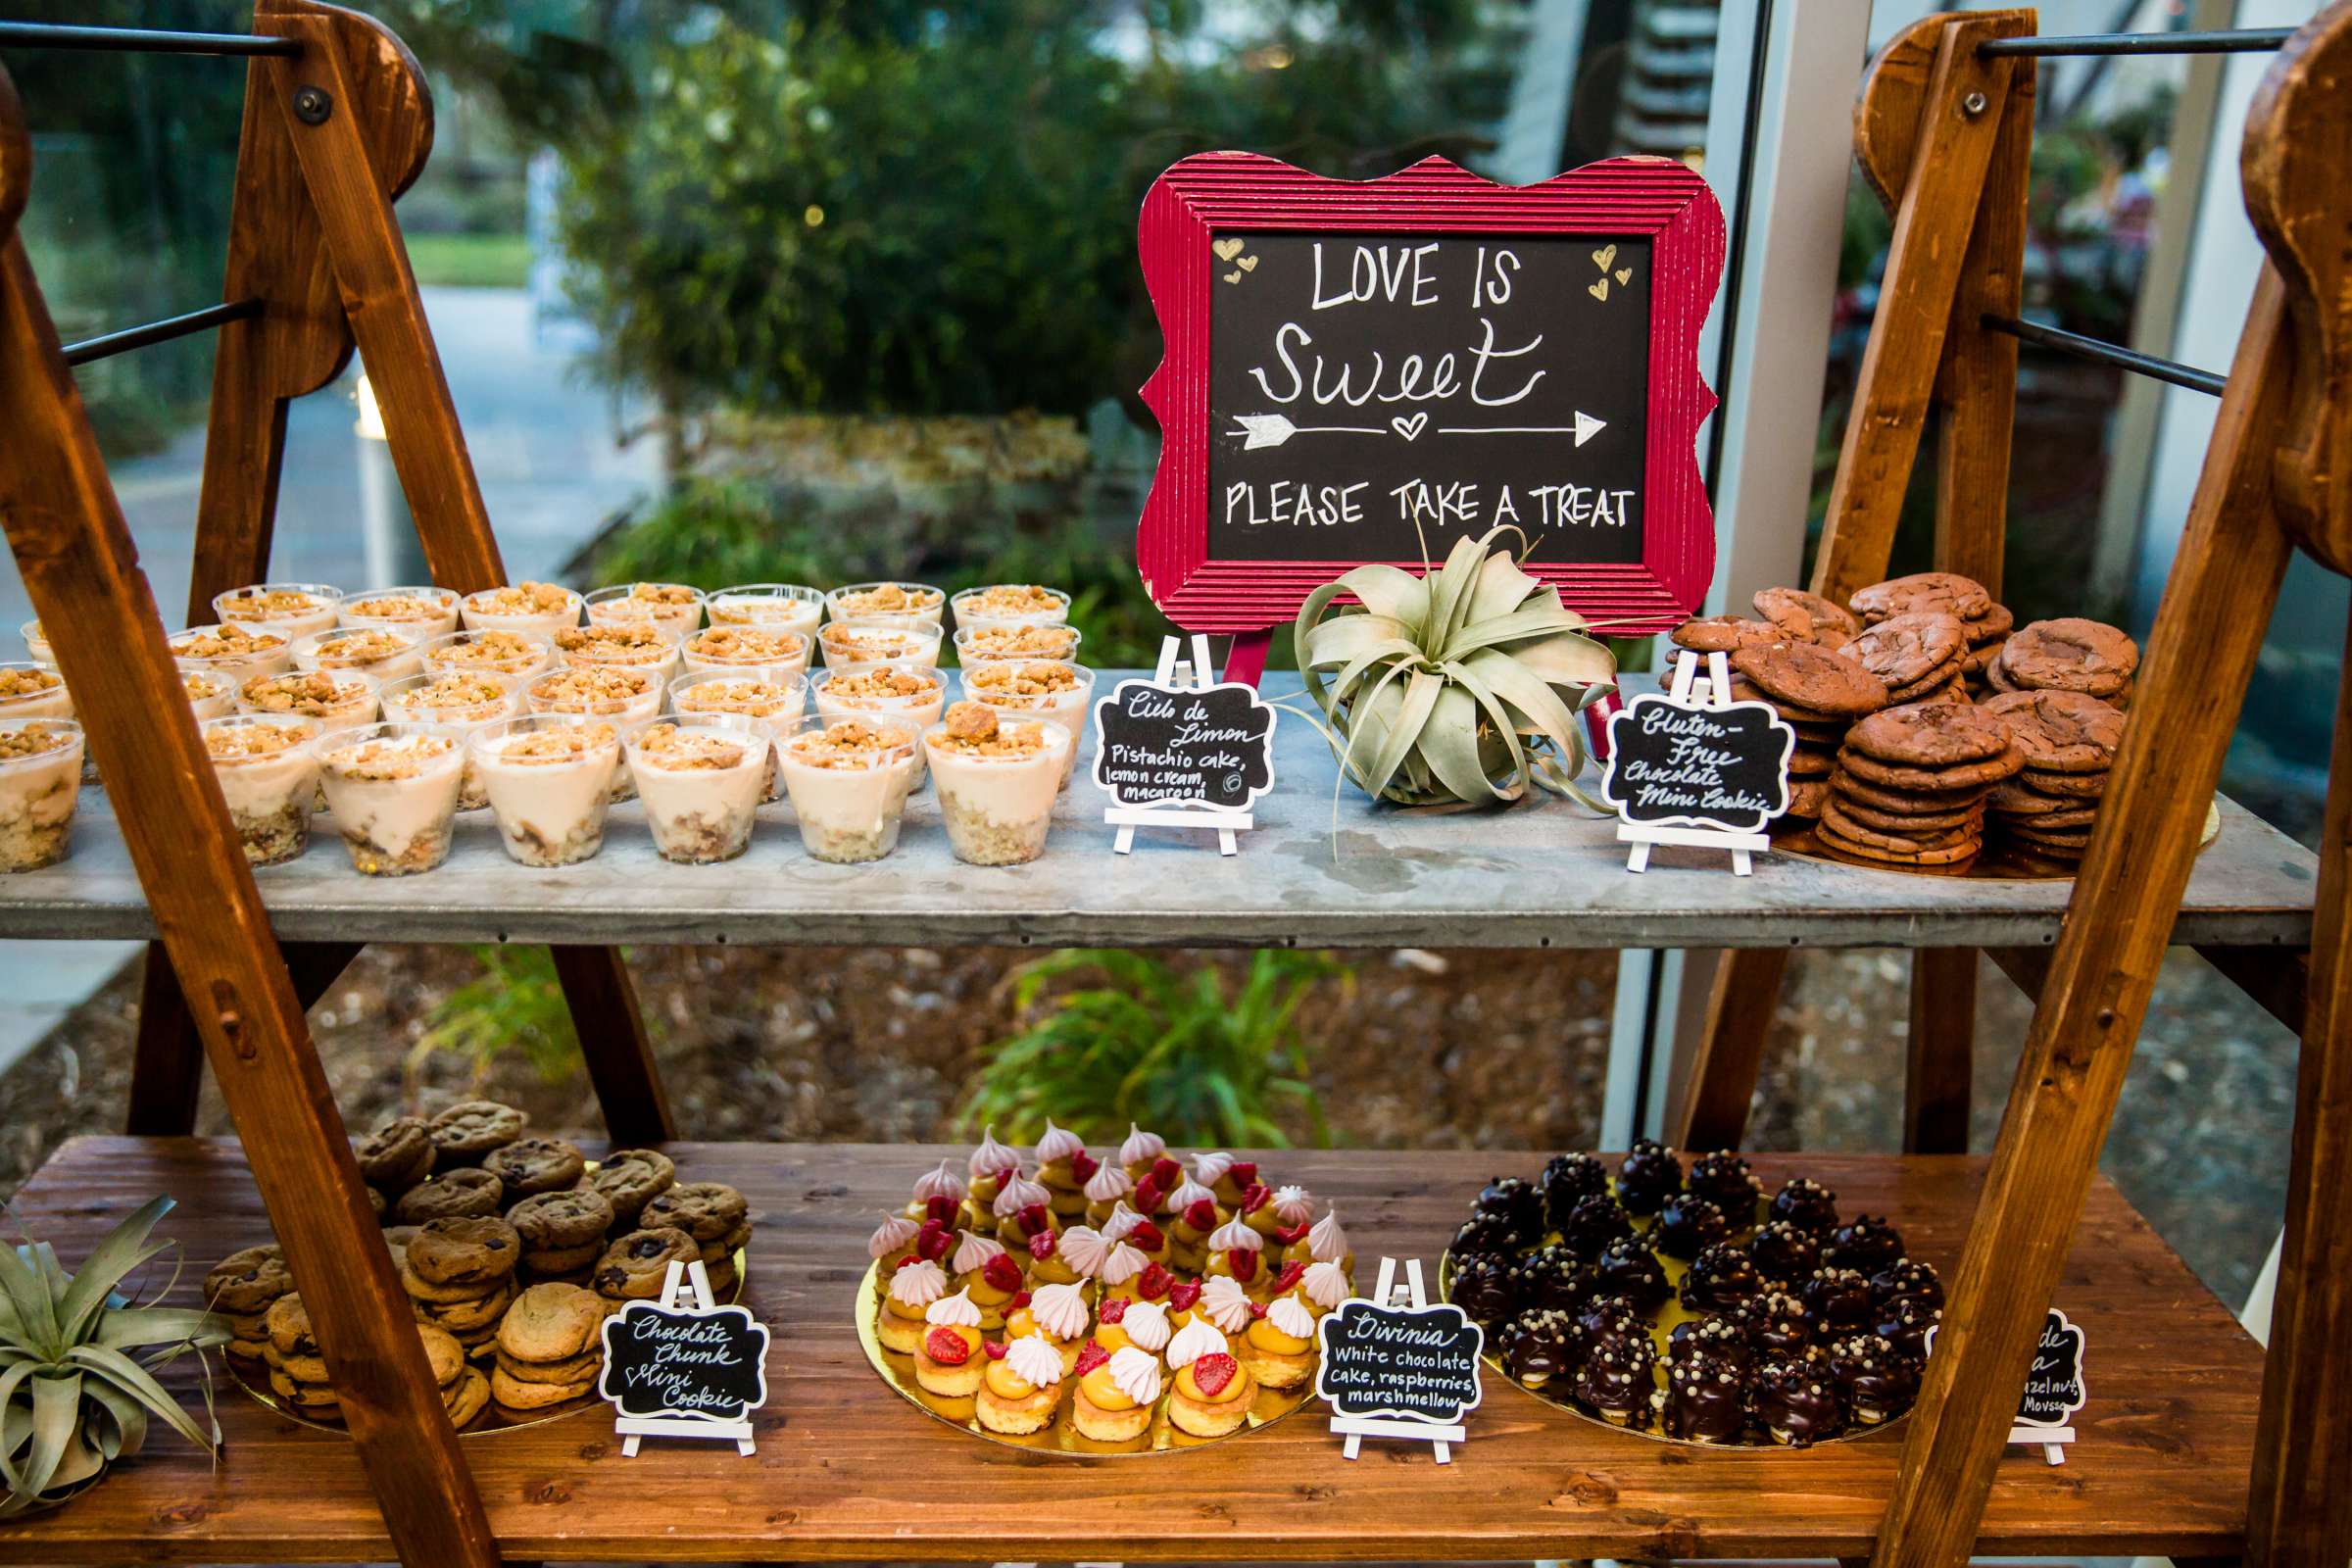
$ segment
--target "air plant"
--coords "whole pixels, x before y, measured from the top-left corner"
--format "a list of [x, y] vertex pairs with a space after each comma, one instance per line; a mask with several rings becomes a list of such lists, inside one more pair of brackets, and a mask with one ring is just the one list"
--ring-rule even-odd
[[174, 1243], [148, 1244], [149, 1233], [173, 1200], [157, 1197], [122, 1222], [90, 1253], [77, 1273], [68, 1277], [47, 1244], [0, 1248], [0, 1521], [60, 1505], [103, 1478], [114, 1461], [140, 1450], [153, 1415], [210, 1453], [217, 1450], [220, 1432], [207, 1411], [210, 1436], [156, 1379], [155, 1370], [185, 1353], [223, 1344], [229, 1338], [220, 1320], [200, 1309], [137, 1305], [117, 1291], [124, 1279]]
[[[1576, 712], [1615, 686], [1616, 662], [1606, 646], [1587, 634], [1588, 623], [1495, 542], [1508, 525], [1457, 540], [1441, 568], [1418, 575], [1384, 564], [1357, 566], [1308, 596], [1295, 623], [1298, 658], [1307, 694], [1330, 723], [1327, 732], [1344, 773], [1375, 797], [1407, 806], [1516, 801], [1535, 783], [1601, 808], [1572, 782], [1587, 760]], [[1342, 594], [1352, 595], [1361, 608], [1327, 614]]]

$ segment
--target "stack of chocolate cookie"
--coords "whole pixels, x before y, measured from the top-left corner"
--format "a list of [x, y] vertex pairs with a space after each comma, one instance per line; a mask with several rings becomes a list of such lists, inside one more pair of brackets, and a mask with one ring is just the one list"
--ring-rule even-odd
[[508, 1209], [505, 1219], [518, 1234], [522, 1250], [519, 1272], [532, 1281], [584, 1285], [595, 1262], [602, 1254], [615, 1218], [611, 1202], [591, 1187], [580, 1187], [532, 1195]]
[[1900, 615], [1918, 613], [1947, 613], [1961, 623], [1967, 646], [1962, 656], [1961, 677], [1971, 687], [1981, 684], [1982, 675], [1998, 653], [2015, 620], [2009, 612], [1995, 602], [1984, 585], [1966, 576], [1948, 572], [1924, 572], [1891, 579], [1858, 590], [1850, 601], [1853, 611], [1872, 626]]
[[408, 1243], [401, 1259], [401, 1278], [419, 1321], [445, 1330], [474, 1356], [487, 1356], [501, 1318], [515, 1297], [515, 1272], [522, 1250], [516, 1230], [496, 1215], [434, 1219], [421, 1227]]
[[1987, 802], [1992, 820], [2025, 851], [2041, 858], [2069, 864], [2082, 859], [2124, 728], [2124, 716], [2111, 705], [2081, 692], [2038, 690], [1994, 695], [1981, 710], [2005, 721], [2024, 758], [2023, 770], [1991, 791]]
[[[637, 1229], [611, 1242], [592, 1270], [590, 1283], [597, 1295], [614, 1311], [633, 1299], [658, 1299], [662, 1294], [669, 1265], [673, 1262], [689, 1267], [702, 1256], [700, 1247], [689, 1233], [672, 1227], [659, 1226]], [[719, 1281], [712, 1279], [714, 1295]]]
[[736, 1254], [749, 1241], [752, 1230], [745, 1197], [731, 1186], [713, 1182], [677, 1183], [647, 1202], [639, 1213], [639, 1229], [673, 1228], [693, 1237], [714, 1292], [730, 1291], [736, 1282]]
[[1835, 853], [1867, 861], [1915, 867], [1947, 868], [1962, 865], [1982, 850], [1984, 802], [1991, 788], [2020, 771], [2025, 760], [2004, 720], [1967, 704], [1933, 700], [1886, 710], [1855, 723], [1848, 731], [1830, 781], [1832, 798], [1824, 807], [1817, 830], [1818, 842]]
[[[344, 1417], [306, 1309], [298, 1294], [287, 1294], [274, 1302], [267, 1315], [267, 1341], [264, 1352], [270, 1389], [294, 1413], [315, 1421], [339, 1422]], [[452, 1424], [461, 1428], [479, 1414], [489, 1396], [489, 1380], [469, 1367], [464, 1349], [451, 1335], [429, 1324], [418, 1324], [417, 1333]]]
[[1885, 683], [1855, 661], [1815, 642], [1792, 640], [1740, 648], [1731, 655], [1733, 699], [1767, 702], [1796, 730], [1797, 742], [1789, 762], [1790, 817], [1818, 817], [1828, 799], [1827, 785], [1838, 751], [1854, 719], [1884, 707], [1888, 697]]
[[1958, 617], [1944, 612], [1909, 612], [1883, 618], [1842, 645], [1839, 651], [1885, 682], [1888, 692], [1888, 707], [1929, 700], [1967, 701], [1964, 678], [1969, 647], [1966, 627]]
[[2089, 696], [2119, 710], [2127, 710], [2140, 654], [2135, 642], [2116, 627], [2079, 617], [2064, 617], [2028, 624], [2011, 636], [1986, 670], [1987, 683], [1996, 691], [2068, 691]]
[[223, 1259], [208, 1273], [203, 1292], [207, 1309], [223, 1317], [230, 1328], [227, 1353], [250, 1359], [265, 1359], [269, 1338], [265, 1316], [275, 1302], [293, 1292], [293, 1281], [278, 1245], [270, 1244], [244, 1249]]
[[590, 1291], [564, 1283], [534, 1285], [520, 1294], [497, 1330], [495, 1366], [490, 1378], [490, 1396], [504, 1409], [528, 1413], [585, 1397], [594, 1393], [604, 1362], [601, 1326], [607, 1314], [604, 1300]]

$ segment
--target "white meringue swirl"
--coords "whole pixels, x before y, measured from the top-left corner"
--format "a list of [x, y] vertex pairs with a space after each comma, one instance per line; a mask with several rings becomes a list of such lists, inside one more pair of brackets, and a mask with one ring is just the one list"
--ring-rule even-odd
[[1124, 1241], [1112, 1241], [1099, 1276], [1105, 1285], [1116, 1286], [1123, 1284], [1142, 1271], [1150, 1261], [1144, 1252]]
[[912, 1188], [912, 1198], [919, 1202], [926, 1202], [933, 1198], [944, 1197], [959, 1202], [965, 1198], [968, 1189], [965, 1181], [954, 1173], [948, 1161], [943, 1159], [935, 1169], [918, 1178]]
[[1071, 1227], [1061, 1233], [1055, 1254], [1065, 1260], [1073, 1272], [1084, 1278], [1097, 1278], [1109, 1254], [1109, 1244], [1102, 1234], [1092, 1227], [1082, 1225]]
[[1251, 1317], [1252, 1303], [1241, 1285], [1228, 1276], [1213, 1276], [1203, 1284], [1200, 1303], [1200, 1313], [1230, 1335], [1245, 1331]]
[[1136, 1123], [1131, 1122], [1129, 1134], [1117, 1151], [1117, 1159], [1121, 1166], [1147, 1164], [1163, 1156], [1167, 1149], [1164, 1139], [1157, 1134], [1142, 1130]]
[[888, 1293], [891, 1298], [904, 1306], [920, 1307], [935, 1302], [946, 1289], [946, 1274], [939, 1264], [929, 1259], [916, 1258], [894, 1271]]
[[1165, 1357], [1169, 1368], [1180, 1370], [1203, 1355], [1215, 1353], [1229, 1353], [1229, 1343], [1224, 1333], [1208, 1320], [1197, 1318], [1176, 1332], [1166, 1348]]
[[1306, 1223], [1313, 1215], [1314, 1200], [1306, 1188], [1295, 1185], [1286, 1185], [1276, 1190], [1272, 1197], [1272, 1204], [1278, 1224], [1287, 1230]]
[[1173, 1330], [1165, 1302], [1135, 1300], [1128, 1305], [1118, 1325], [1138, 1347], [1155, 1353], [1165, 1346]]
[[1313, 1225], [1306, 1238], [1311, 1257], [1318, 1261], [1343, 1262], [1349, 1251], [1348, 1237], [1339, 1221], [1336, 1206], [1331, 1208]]
[[1213, 1250], [1260, 1251], [1264, 1247], [1264, 1237], [1239, 1219], [1231, 1219], [1207, 1236], [1206, 1245]]
[[1272, 1327], [1285, 1335], [1298, 1339], [1314, 1339], [1316, 1330], [1314, 1314], [1295, 1297], [1285, 1296], [1276, 1299], [1268, 1308], [1267, 1320]]
[[1121, 1241], [1144, 1222], [1144, 1217], [1122, 1200], [1115, 1202], [1111, 1212], [1102, 1223], [1101, 1231], [1106, 1241]]
[[973, 1178], [992, 1177], [1018, 1163], [1014, 1152], [994, 1139], [993, 1128], [984, 1129], [984, 1138], [967, 1160], [967, 1169]]
[[1105, 1160], [1083, 1186], [1083, 1193], [1090, 1203], [1107, 1202], [1122, 1199], [1132, 1192], [1134, 1184], [1123, 1165]]
[[1326, 1310], [1336, 1309], [1348, 1297], [1349, 1283], [1342, 1263], [1332, 1260], [1319, 1260], [1309, 1265], [1301, 1277], [1300, 1288], [1308, 1298]]
[[1114, 1352], [1104, 1368], [1113, 1386], [1138, 1406], [1150, 1406], [1158, 1399], [1161, 1389], [1162, 1375], [1159, 1361], [1150, 1353], [1129, 1345]]
[[993, 1211], [1000, 1218], [1009, 1218], [1023, 1208], [1046, 1204], [1051, 1201], [1051, 1193], [1042, 1184], [1019, 1172], [1017, 1168], [1002, 1182], [993, 1205]]
[[1014, 1340], [1006, 1347], [1005, 1363], [1014, 1374], [1035, 1388], [1046, 1388], [1057, 1385], [1062, 1377], [1063, 1366], [1060, 1352], [1040, 1339], [1032, 1336]]
[[1209, 1188], [1188, 1175], [1169, 1196], [1168, 1206], [1172, 1213], [1181, 1214], [1195, 1203], [1204, 1200], [1214, 1202], [1216, 1197]]
[[1076, 1285], [1051, 1283], [1037, 1288], [1033, 1294], [1029, 1309], [1035, 1322], [1048, 1336], [1058, 1342], [1070, 1342], [1084, 1337], [1090, 1326], [1091, 1314], [1083, 1291]]
[[1056, 1126], [1048, 1117], [1045, 1134], [1037, 1141], [1035, 1148], [1036, 1157], [1040, 1164], [1066, 1159], [1084, 1151], [1084, 1142], [1074, 1133]]
[[1231, 1154], [1223, 1152], [1196, 1153], [1194, 1160], [1194, 1175], [1201, 1184], [1212, 1187], [1230, 1173], [1235, 1161]]
[[991, 1238], [967, 1231], [959, 1232], [959, 1242], [951, 1261], [952, 1272], [959, 1275], [971, 1273], [984, 1267], [993, 1257], [1003, 1254], [1005, 1250], [1002, 1244]]
[[900, 1214], [885, 1211], [885, 1217], [869, 1238], [868, 1247], [869, 1256], [877, 1260], [907, 1246], [920, 1232], [916, 1223]]

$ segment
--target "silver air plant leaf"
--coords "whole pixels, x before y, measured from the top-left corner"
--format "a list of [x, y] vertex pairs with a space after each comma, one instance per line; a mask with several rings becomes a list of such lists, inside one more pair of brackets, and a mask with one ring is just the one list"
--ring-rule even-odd
[[[1587, 634], [1588, 621], [1562, 605], [1556, 590], [1532, 578], [1497, 541], [1507, 526], [1456, 541], [1442, 567], [1419, 575], [1386, 564], [1359, 565], [1308, 596], [1296, 622], [1296, 648], [1307, 694], [1323, 714], [1344, 774], [1376, 798], [1406, 806], [1517, 802], [1536, 784], [1602, 809], [1572, 782], [1587, 760], [1577, 711], [1615, 686], [1616, 666], [1608, 647]], [[1342, 595], [1352, 596], [1357, 607], [1333, 609]]]
[[223, 1320], [199, 1309], [139, 1305], [119, 1293], [122, 1282], [174, 1244], [148, 1242], [153, 1225], [173, 1205], [169, 1198], [156, 1198], [125, 1219], [93, 1249], [77, 1273], [68, 1276], [47, 1244], [0, 1245], [0, 1521], [59, 1505], [102, 1479], [114, 1461], [139, 1451], [154, 1417], [209, 1452], [217, 1452], [220, 1431], [211, 1417], [209, 1373], [205, 1381], [206, 1418], [202, 1427], [157, 1380], [156, 1371], [186, 1353], [225, 1344], [228, 1336]]

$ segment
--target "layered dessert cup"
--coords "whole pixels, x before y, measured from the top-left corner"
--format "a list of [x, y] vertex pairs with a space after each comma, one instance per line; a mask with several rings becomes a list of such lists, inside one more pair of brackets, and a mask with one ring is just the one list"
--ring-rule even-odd
[[474, 734], [467, 748], [485, 789], [509, 857], [525, 865], [543, 867], [567, 865], [593, 857], [601, 848], [612, 779], [621, 760], [618, 734], [611, 722], [554, 714], [533, 714], [503, 720]]
[[833, 863], [859, 863], [883, 858], [896, 848], [912, 776], [911, 761], [921, 734], [910, 721], [876, 713], [834, 719], [810, 714], [789, 728], [777, 741], [778, 769], [797, 817], [804, 847], [812, 858]]
[[660, 685], [678, 672], [678, 638], [651, 621], [629, 621], [569, 628], [556, 633], [554, 640], [559, 662], [571, 667], [610, 667], [648, 671]]
[[29, 871], [64, 860], [69, 855], [72, 823], [78, 801], [84, 744], [81, 726], [71, 718], [56, 716], [0, 718], [0, 872]]
[[1076, 738], [1085, 732], [1095, 680], [1094, 670], [1062, 661], [998, 661], [962, 667], [959, 677], [963, 697], [1010, 715], [1046, 718], [1063, 727], [1074, 741], [1065, 757], [1059, 787], [1066, 788], [1075, 766]]
[[584, 607], [590, 625], [652, 624], [670, 634], [672, 641], [682, 640], [702, 625], [706, 597], [702, 591], [684, 584], [642, 582], [597, 589], [585, 596]]
[[[189, 628], [169, 638], [170, 652], [180, 669], [213, 671], [238, 683], [253, 676], [282, 673], [293, 665], [293, 641], [275, 631], [228, 623]], [[35, 662], [48, 662], [46, 642], [34, 647], [28, 634], [28, 644]]]
[[752, 625], [773, 630], [791, 631], [812, 639], [823, 621], [826, 606], [825, 595], [813, 587], [797, 584], [772, 583], [737, 585], [715, 591], [709, 596], [705, 609], [710, 625]]
[[665, 860], [691, 865], [733, 859], [748, 848], [772, 744], [746, 715], [714, 714], [660, 721], [638, 730], [626, 742], [627, 757], [657, 851]]
[[951, 599], [955, 626], [959, 629], [984, 625], [1063, 624], [1067, 619], [1071, 596], [1062, 591], [1033, 584], [998, 584], [961, 590]]
[[556, 662], [552, 637], [503, 629], [462, 630], [427, 640], [420, 648], [421, 671], [428, 674], [478, 672], [526, 677], [553, 667]]
[[1043, 660], [1073, 662], [1084, 634], [1062, 623], [993, 623], [981, 625], [959, 625], [953, 640], [958, 663], [967, 666], [988, 662]]
[[835, 622], [877, 617], [895, 617], [920, 620], [936, 627], [941, 625], [947, 598], [943, 590], [924, 584], [906, 582], [867, 582], [836, 588], [825, 596], [828, 619]]
[[1012, 718], [979, 703], [957, 702], [923, 737], [952, 850], [957, 858], [976, 865], [1010, 865], [1034, 860], [1043, 853], [1071, 740], [1070, 732], [1048, 720]]
[[461, 601], [461, 620], [467, 631], [508, 630], [552, 639], [558, 631], [578, 625], [582, 614], [583, 598], [574, 591], [544, 582], [526, 581], [468, 594]]
[[453, 726], [389, 721], [323, 736], [312, 744], [334, 821], [357, 871], [373, 876], [408, 876], [438, 867], [448, 855], [466, 760], [466, 737]]
[[181, 681], [193, 714], [199, 721], [226, 715], [234, 710], [235, 684], [225, 677], [215, 672], [182, 670]]
[[679, 648], [684, 669], [691, 674], [748, 669], [767, 669], [798, 676], [807, 670], [812, 646], [811, 639], [797, 632], [747, 625], [725, 625], [707, 628], [686, 639]]
[[344, 596], [341, 589], [321, 584], [289, 582], [247, 585], [216, 596], [211, 603], [219, 622], [273, 631], [291, 641], [335, 626]]
[[73, 718], [74, 707], [60, 673], [53, 667], [34, 662], [0, 662], [0, 720], [34, 718]]
[[52, 667], [56, 667], [49, 641], [37, 618], [24, 623], [21, 628], [21, 634], [27, 650], [27, 656], [32, 662]]
[[[523, 688], [524, 712], [601, 719], [611, 722], [623, 736], [660, 715], [663, 694], [662, 678], [652, 669], [593, 664], [553, 669], [532, 679]], [[612, 801], [624, 801], [635, 798], [634, 780], [624, 759], [612, 779]]]
[[293, 644], [292, 662], [297, 670], [355, 671], [368, 675], [379, 685], [420, 672], [422, 637], [385, 625], [339, 627], [300, 638]]
[[[522, 678], [490, 670], [424, 672], [385, 686], [378, 696], [387, 722], [446, 726], [459, 736], [462, 749], [473, 734], [519, 711]], [[487, 805], [487, 797], [469, 755], [464, 759], [457, 810], [477, 810]]]
[[[947, 680], [937, 668], [878, 665], [853, 670], [826, 669], [813, 677], [810, 685], [818, 714], [830, 720], [876, 716], [900, 718], [914, 724], [918, 733], [939, 721], [946, 708]], [[917, 745], [910, 759], [911, 787], [919, 788], [928, 774], [923, 748]]]
[[371, 591], [346, 599], [341, 608], [340, 624], [346, 627], [384, 626], [407, 633], [422, 642], [457, 631], [460, 617], [460, 597], [454, 590], [426, 585], [395, 587]]
[[[251, 677], [239, 685], [234, 696], [234, 710], [241, 714], [295, 714], [317, 719], [323, 734], [330, 735], [373, 723], [378, 710], [377, 682], [355, 670], [299, 669], [276, 675]], [[326, 806], [323, 784], [312, 803], [315, 809]]]
[[683, 674], [668, 685], [671, 710], [682, 717], [712, 714], [735, 714], [751, 719], [755, 730], [772, 744], [760, 792], [763, 803], [781, 799], [781, 786], [772, 747], [782, 729], [801, 716], [807, 708], [807, 677], [795, 671], [760, 669], [735, 672]]
[[885, 664], [923, 668], [937, 667], [942, 633], [935, 624], [909, 619], [866, 619], [834, 621], [823, 628], [818, 638], [828, 669], [852, 670]]
[[264, 867], [295, 858], [307, 848], [318, 765], [310, 745], [324, 732], [319, 720], [296, 713], [234, 714], [202, 722], [199, 729], [249, 864]]

